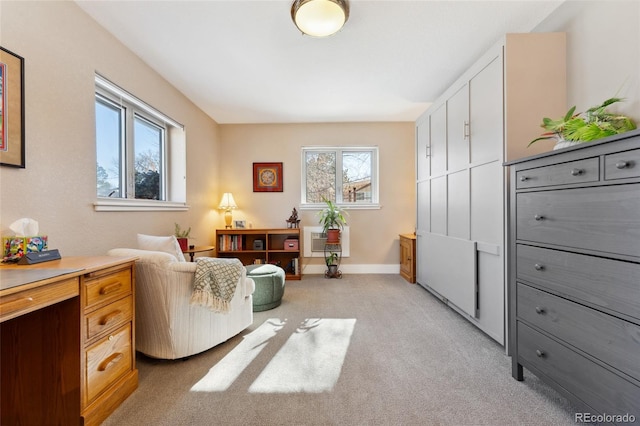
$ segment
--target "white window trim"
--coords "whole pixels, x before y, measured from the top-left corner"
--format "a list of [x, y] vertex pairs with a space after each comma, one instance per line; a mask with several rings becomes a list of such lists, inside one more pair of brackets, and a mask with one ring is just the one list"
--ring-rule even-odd
[[[379, 154], [379, 150], [377, 146], [303, 146], [301, 158], [301, 177], [300, 210], [321, 210], [325, 208], [325, 203], [305, 203], [301, 201], [306, 199], [306, 157], [305, 152], [310, 151], [373, 151], [375, 156], [375, 163], [372, 170], [372, 184], [374, 187], [373, 194], [376, 199], [373, 203], [366, 204], [347, 202], [335, 203], [346, 210], [374, 210], [381, 209], [379, 198], [379, 165], [380, 161]], [[342, 159], [337, 159], [336, 167], [341, 169], [342, 165]]]
[[127, 199], [117, 198], [119, 199], [104, 198], [100, 197], [94, 204], [95, 211], [187, 211], [190, 206], [185, 203], [167, 201], [132, 199]]
[[154, 108], [149, 105], [124, 89], [118, 86], [96, 72], [95, 77], [95, 82], [96, 86], [101, 88], [112, 94], [117, 96], [149, 114], [157, 119], [162, 121], [167, 124], [180, 129], [184, 131], [184, 125], [176, 121], [165, 114]]
[[[168, 177], [165, 175], [166, 196], [174, 200], [148, 200], [128, 198], [118, 198], [96, 197], [96, 201], [93, 203], [95, 211], [187, 211], [190, 207], [186, 202], [186, 164], [184, 164], [181, 171], [168, 170]], [[172, 163], [181, 162], [186, 162], [186, 153], [179, 152], [178, 145], [186, 147], [186, 140], [184, 140], [184, 134], [185, 129], [183, 125], [165, 114], [147, 104], [138, 98], [102, 76], [96, 72], [95, 79], [96, 93], [100, 93], [100, 89], [108, 94], [107, 98], [115, 97], [134, 105], [146, 114], [164, 123], [166, 136], [174, 132], [166, 126], [169, 125], [183, 133], [182, 141], [172, 136], [171, 147], [165, 147], [170, 153]], [[165, 167], [169, 166], [165, 156]], [[175, 187], [176, 183], [184, 187]], [[139, 115], [144, 118], [144, 113]], [[180, 201], [175, 201], [176, 197]]]

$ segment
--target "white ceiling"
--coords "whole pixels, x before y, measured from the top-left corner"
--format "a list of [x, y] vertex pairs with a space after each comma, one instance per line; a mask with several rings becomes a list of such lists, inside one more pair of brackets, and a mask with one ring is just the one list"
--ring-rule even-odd
[[511, 1], [351, 0], [349, 20], [340, 32], [328, 38], [302, 36], [290, 19], [291, 0], [127, 1], [98, 0], [78, 1], [78, 5], [215, 120], [219, 123], [286, 123], [309, 122], [413, 121], [468, 67], [507, 32], [529, 32], [563, 1]]

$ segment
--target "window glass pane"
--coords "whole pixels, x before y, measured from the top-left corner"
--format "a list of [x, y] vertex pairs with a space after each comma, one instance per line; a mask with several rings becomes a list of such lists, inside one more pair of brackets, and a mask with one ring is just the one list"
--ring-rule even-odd
[[343, 180], [342, 189], [344, 202], [349, 202], [372, 203], [372, 155], [370, 151], [359, 152], [351, 151], [347, 151], [342, 153]]
[[96, 133], [97, 165], [97, 196], [102, 197], [122, 198], [123, 194], [121, 186], [122, 178], [122, 119], [124, 111], [119, 107], [113, 105], [100, 99], [96, 99], [95, 110], [96, 108]]
[[163, 128], [156, 125], [136, 115], [134, 122], [134, 149], [135, 191], [135, 199], [145, 199], [160, 200], [165, 198], [162, 196], [161, 185], [163, 141]]
[[306, 168], [306, 203], [319, 203], [323, 202], [323, 197], [332, 201], [336, 201], [336, 154], [333, 152], [306, 152], [305, 160]]

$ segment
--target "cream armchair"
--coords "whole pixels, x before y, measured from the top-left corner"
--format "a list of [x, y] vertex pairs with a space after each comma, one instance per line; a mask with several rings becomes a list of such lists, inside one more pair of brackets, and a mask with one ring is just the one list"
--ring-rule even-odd
[[231, 303], [230, 312], [226, 314], [214, 313], [201, 306], [190, 305], [190, 299], [193, 288], [196, 263], [179, 261], [173, 255], [163, 252], [124, 248], [111, 249], [108, 254], [112, 256], [137, 256], [135, 272], [136, 306], [135, 321], [136, 350], [154, 358], [169, 359], [177, 359], [200, 353], [221, 343], [241, 332], [253, 322], [252, 296], [255, 286], [253, 280], [246, 277], [246, 271], [242, 274]]

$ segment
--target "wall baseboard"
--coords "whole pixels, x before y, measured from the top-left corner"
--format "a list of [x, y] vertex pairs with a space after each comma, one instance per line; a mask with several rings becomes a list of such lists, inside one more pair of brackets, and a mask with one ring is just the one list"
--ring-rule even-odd
[[[345, 265], [340, 265], [340, 271], [344, 274], [399, 274], [400, 270], [400, 264], [363, 264], [357, 265], [347, 264]], [[318, 264], [314, 265], [307, 265], [303, 266], [302, 273], [305, 274], [324, 274], [327, 268], [324, 264]]]

